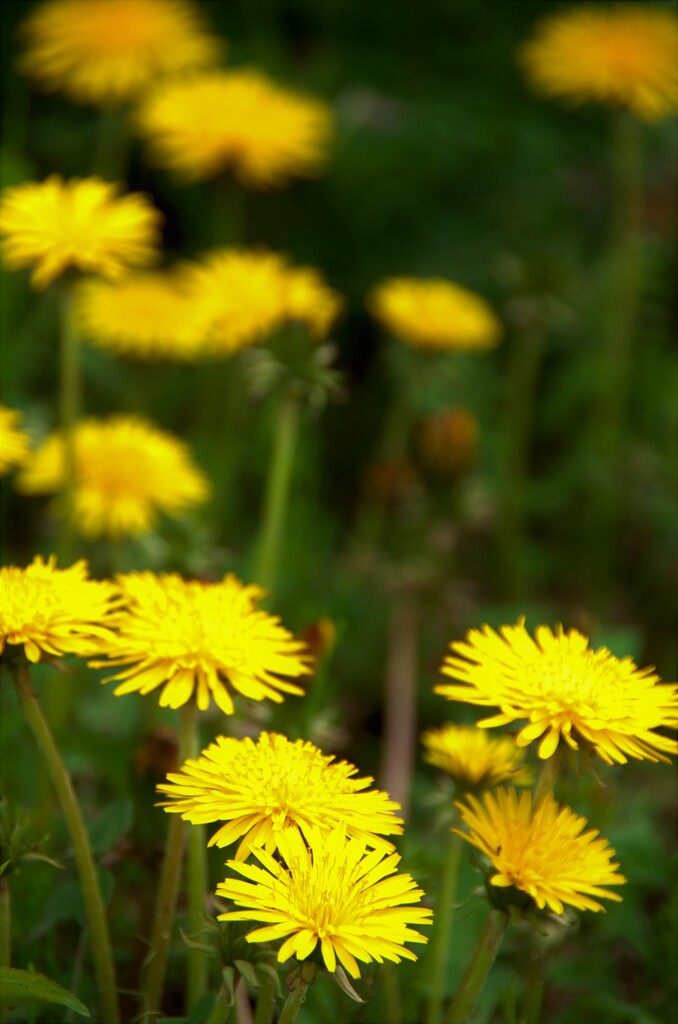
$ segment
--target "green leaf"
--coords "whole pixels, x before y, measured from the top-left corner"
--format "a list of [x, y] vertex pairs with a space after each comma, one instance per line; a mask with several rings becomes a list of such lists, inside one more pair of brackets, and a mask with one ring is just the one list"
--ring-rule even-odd
[[133, 818], [134, 804], [130, 799], [121, 799], [110, 806], [103, 812], [99, 816], [89, 827], [89, 837], [93, 853], [100, 854], [107, 852], [130, 830]]
[[[45, 907], [42, 920], [32, 932], [28, 938], [32, 941], [46, 933], [56, 922], [66, 920], [75, 920], [84, 923], [86, 912], [82, 892], [79, 882], [70, 882], [60, 887], [54, 894]], [[99, 869], [98, 874], [103, 900], [106, 905], [112, 894], [114, 883], [114, 877], [110, 872]]]
[[90, 1016], [88, 1009], [74, 996], [55, 982], [38, 973], [10, 968], [0, 968], [0, 1003], [6, 1006], [17, 1006], [32, 1002], [44, 1002], [62, 1005], [79, 1014], [86, 1017]]
[[234, 965], [250, 986], [256, 987], [260, 987], [260, 981], [257, 976], [255, 968], [253, 964], [247, 961], [236, 959]]
[[335, 970], [330, 975], [335, 981], [338, 986], [354, 1001], [358, 1003], [365, 1003], [365, 1001], [352, 986], [343, 968], [337, 963]]

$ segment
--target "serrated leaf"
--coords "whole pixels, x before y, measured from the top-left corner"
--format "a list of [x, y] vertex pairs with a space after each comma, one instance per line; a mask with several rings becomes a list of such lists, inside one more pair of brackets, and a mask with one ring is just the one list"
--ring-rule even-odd
[[0, 968], [0, 1003], [6, 1006], [12, 1007], [34, 1002], [46, 1002], [65, 1006], [74, 1012], [86, 1017], [90, 1016], [88, 1009], [73, 995], [61, 986], [39, 973], [11, 968]]
[[90, 825], [88, 830], [91, 848], [94, 854], [103, 854], [109, 850], [130, 830], [133, 818], [134, 808], [133, 802], [128, 799], [121, 799], [111, 805]]
[[335, 981], [338, 986], [354, 1001], [361, 1004], [366, 1002], [356, 991], [351, 984], [343, 968], [338, 963], [334, 972], [330, 975]]

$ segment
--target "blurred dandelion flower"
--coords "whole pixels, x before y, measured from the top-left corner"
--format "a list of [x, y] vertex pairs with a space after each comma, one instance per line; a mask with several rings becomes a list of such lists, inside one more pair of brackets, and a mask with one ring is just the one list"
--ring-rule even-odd
[[43, 654], [58, 656], [69, 653], [87, 656], [96, 653], [102, 640], [110, 635], [111, 616], [118, 602], [119, 590], [109, 581], [89, 580], [87, 562], [80, 561], [66, 569], [56, 569], [56, 556], [52, 555], [47, 562], [37, 555], [26, 569], [14, 566], [0, 567], [0, 655], [8, 644], [21, 645], [29, 662], [38, 662]]
[[607, 7], [600, 6], [567, 9], [550, 16], [537, 26], [533, 38], [524, 45], [520, 54], [520, 61], [529, 80], [538, 91], [547, 96], [561, 97], [579, 103], [588, 100], [624, 107], [640, 119], [651, 122], [678, 112], [678, 19], [674, 10], [638, 3], [625, 3]]
[[344, 305], [342, 297], [328, 286], [318, 271], [308, 267], [295, 267], [288, 271], [286, 288], [285, 315], [290, 321], [303, 323], [307, 325], [311, 337], [316, 340], [323, 338], [328, 334], [342, 310]]
[[127, 275], [119, 281], [86, 280], [80, 283], [75, 291], [75, 314], [79, 332], [92, 344], [115, 355], [146, 359], [164, 359], [178, 361], [193, 361], [202, 355], [206, 327], [200, 305], [182, 272], [147, 272]]
[[65, 181], [58, 175], [52, 175], [42, 183], [30, 182], [6, 189], [0, 197], [0, 250], [8, 268], [13, 270], [34, 266], [31, 282], [34, 288], [41, 290], [71, 267], [87, 273], [96, 273], [108, 277], [119, 276], [128, 266], [147, 265], [157, 260], [156, 247], [159, 243], [162, 216], [142, 193], [117, 197], [118, 186], [95, 177]]
[[95, 667], [126, 666], [106, 681], [122, 680], [113, 692], [117, 695], [139, 692], [146, 695], [161, 686], [160, 705], [177, 709], [195, 697], [200, 711], [208, 710], [211, 697], [225, 714], [234, 714], [234, 704], [225, 683], [247, 698], [256, 701], [268, 699], [281, 703], [284, 693], [303, 695], [303, 689], [281, 677], [298, 677], [310, 672], [305, 647], [283, 627], [278, 619], [256, 608], [264, 592], [256, 586], [244, 586], [232, 574], [215, 584], [184, 580], [176, 574], [158, 575], [147, 572], [118, 576], [126, 607], [116, 620], [116, 634], [103, 651], [109, 662], [97, 662]]
[[456, 805], [469, 832], [453, 830], [488, 857], [496, 870], [488, 879], [493, 886], [513, 887], [528, 894], [541, 910], [546, 906], [557, 914], [562, 914], [564, 903], [581, 910], [600, 911], [606, 909], [592, 897], [605, 898], [620, 902], [623, 897], [601, 886], [624, 884], [627, 880], [617, 872], [618, 864], [612, 862], [615, 852], [595, 829], [585, 831], [588, 821], [566, 807], [560, 807], [550, 793], [533, 808], [531, 792], [501, 789], [483, 794], [482, 801], [470, 794]]
[[524, 763], [525, 754], [516, 744], [512, 737], [507, 736], [495, 738], [474, 726], [459, 726], [448, 722], [439, 728], [426, 731], [421, 738], [425, 749], [424, 760], [442, 770], [464, 790], [486, 788], [509, 781], [515, 785], [529, 785], [532, 781], [532, 773]]
[[19, 67], [48, 91], [62, 91], [75, 102], [98, 104], [117, 104], [133, 97], [156, 82], [158, 77], [206, 66], [219, 60], [222, 48], [220, 41], [205, 30], [198, 6], [184, 0], [52, 0], [37, 7], [22, 25], [21, 32], [27, 48]]
[[11, 469], [24, 463], [29, 454], [30, 448], [29, 436], [18, 426], [21, 414], [17, 411], [0, 404], [0, 476], [5, 474]]
[[451, 408], [427, 417], [420, 423], [417, 436], [419, 452], [426, 469], [437, 476], [443, 477], [461, 474], [469, 470], [476, 460], [479, 440], [479, 428], [477, 420], [469, 410], [462, 408]]
[[590, 649], [588, 639], [574, 629], [565, 633], [560, 626], [555, 633], [548, 626], [538, 626], [532, 640], [521, 619], [516, 626], [503, 626], [498, 634], [488, 626], [469, 632], [465, 641], [450, 644], [451, 654], [445, 659], [441, 671], [461, 684], [440, 684], [433, 690], [450, 700], [500, 708], [500, 713], [477, 723], [481, 727], [502, 726], [524, 718], [529, 720], [516, 737], [518, 746], [526, 746], [541, 737], [538, 753], [543, 760], [553, 755], [562, 739], [574, 750], [582, 740], [609, 764], [627, 762], [628, 757], [669, 763], [663, 752], [678, 754], [678, 742], [653, 730], [678, 727], [678, 685], [656, 685], [660, 679], [650, 668], [639, 670], [630, 658], [618, 659], [606, 648]]
[[284, 185], [293, 176], [312, 177], [322, 169], [332, 128], [331, 110], [324, 102], [280, 88], [259, 72], [252, 70], [210, 72], [162, 85], [141, 104], [137, 116], [138, 133], [149, 142], [158, 164], [181, 173], [190, 180], [202, 180], [215, 177], [230, 168], [239, 181], [253, 189]]
[[[92, 539], [105, 535], [115, 538], [142, 534], [153, 528], [159, 513], [175, 516], [205, 501], [210, 491], [209, 481], [194, 464], [189, 449], [181, 440], [134, 415], [119, 414], [106, 419], [87, 418], [79, 422], [74, 429], [75, 476], [72, 514], [76, 526], [83, 535]], [[17, 489], [26, 494], [58, 493], [64, 486], [65, 456], [62, 434], [55, 432], [33, 453], [17, 478]]]
[[489, 306], [481, 297], [449, 281], [442, 279], [391, 278], [384, 281], [373, 289], [368, 298], [368, 308], [377, 321], [389, 332], [417, 349], [427, 351], [484, 351], [495, 347], [500, 340], [502, 332], [501, 325]]
[[320, 943], [323, 960], [329, 972], [335, 972], [338, 961], [354, 979], [361, 975], [357, 960], [366, 963], [418, 958], [403, 944], [407, 942], [426, 943], [428, 939], [409, 926], [431, 924], [432, 912], [425, 908], [405, 906], [419, 902], [424, 894], [409, 874], [394, 874], [401, 857], [395, 853], [385, 854], [383, 848], [366, 853], [366, 843], [359, 839], [348, 839], [340, 827], [329, 833], [312, 830], [308, 836], [308, 849], [297, 830], [287, 829], [280, 835], [279, 846], [285, 864], [280, 863], [262, 848], [252, 851], [263, 867], [230, 860], [227, 865], [247, 880], [228, 879], [217, 887], [217, 895], [232, 900], [242, 909], [219, 915], [219, 920], [260, 921], [266, 924], [247, 935], [248, 942], [267, 942], [286, 938], [277, 955], [281, 963], [294, 955], [300, 960], [306, 959]]
[[324, 831], [343, 824], [349, 837], [359, 838], [370, 847], [390, 851], [394, 846], [380, 835], [402, 834], [402, 820], [393, 813], [400, 807], [384, 793], [373, 789], [362, 793], [373, 781], [372, 777], [353, 778], [359, 769], [345, 761], [334, 762], [334, 755], [324, 755], [320, 749], [308, 741], [291, 742], [284, 735], [262, 732], [255, 743], [250, 737], [239, 740], [221, 736], [196, 759], [186, 761], [179, 773], [168, 775], [168, 783], [159, 785], [158, 790], [173, 799], [161, 805], [194, 824], [227, 821], [211, 838], [209, 844], [224, 847], [242, 838], [235, 859], [244, 861], [254, 847], [261, 846], [272, 854], [283, 829], [297, 828], [306, 838], [313, 827]]

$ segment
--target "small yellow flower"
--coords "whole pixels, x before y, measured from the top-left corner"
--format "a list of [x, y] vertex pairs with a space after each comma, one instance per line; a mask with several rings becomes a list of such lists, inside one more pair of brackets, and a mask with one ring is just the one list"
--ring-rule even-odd
[[469, 410], [462, 408], [451, 408], [427, 417], [420, 423], [418, 433], [418, 445], [420, 454], [426, 469], [437, 476], [452, 476], [466, 472], [474, 463], [477, 455], [479, 435], [478, 422]]
[[285, 864], [279, 862], [263, 849], [253, 850], [262, 867], [230, 860], [226, 865], [247, 880], [228, 879], [217, 887], [217, 895], [232, 900], [242, 909], [219, 915], [219, 920], [258, 921], [266, 924], [247, 935], [248, 942], [265, 942], [285, 939], [278, 953], [278, 961], [282, 963], [292, 956], [304, 961], [319, 944], [327, 971], [334, 972], [338, 961], [354, 979], [360, 977], [358, 962], [416, 960], [417, 956], [404, 946], [406, 942], [427, 943], [428, 939], [411, 927], [431, 924], [431, 910], [406, 905], [420, 902], [423, 894], [409, 874], [394, 874], [401, 857], [395, 853], [386, 854], [383, 849], [366, 852], [366, 843], [358, 839], [347, 839], [341, 827], [329, 833], [313, 830], [308, 837], [308, 849], [297, 830], [287, 829], [280, 836], [279, 847]]
[[353, 778], [359, 769], [345, 761], [337, 762], [310, 742], [299, 740], [292, 742], [280, 734], [262, 732], [256, 742], [249, 738], [238, 740], [221, 736], [196, 759], [188, 760], [179, 773], [168, 775], [168, 783], [159, 785], [158, 790], [173, 799], [161, 805], [194, 824], [226, 821], [211, 838], [208, 845], [227, 846], [241, 838], [235, 860], [246, 860], [253, 847], [261, 846], [272, 854], [284, 829], [292, 827], [308, 837], [312, 828], [327, 830], [343, 824], [349, 837], [357, 837], [373, 848], [391, 851], [394, 845], [380, 836], [402, 833], [402, 820], [393, 813], [400, 807], [381, 791], [362, 792], [374, 781], [371, 777]]
[[123, 680], [114, 691], [116, 695], [138, 692], [146, 694], [162, 686], [160, 706], [179, 708], [195, 696], [199, 710], [208, 710], [211, 697], [225, 714], [233, 714], [235, 708], [225, 682], [246, 698], [257, 701], [269, 699], [280, 704], [284, 693], [303, 695], [303, 689], [287, 680], [310, 673], [306, 648], [281, 625], [279, 619], [257, 609], [264, 592], [256, 586], [245, 586], [230, 574], [217, 584], [187, 581], [175, 574], [161, 575], [145, 572], [117, 577], [127, 607], [116, 619], [116, 634], [103, 651], [108, 661], [96, 663], [96, 667], [125, 666], [111, 680]]
[[574, 629], [565, 633], [560, 626], [555, 633], [548, 626], [538, 626], [532, 640], [521, 619], [516, 626], [503, 626], [498, 634], [488, 626], [469, 632], [465, 641], [453, 643], [440, 671], [460, 683], [437, 685], [433, 690], [450, 700], [500, 708], [500, 713], [478, 723], [479, 727], [503, 726], [522, 719], [529, 720], [516, 737], [518, 746], [526, 746], [541, 737], [538, 753], [544, 759], [553, 756], [562, 739], [573, 750], [583, 741], [608, 763], [626, 763], [629, 757], [669, 763], [665, 753], [678, 754], [678, 742], [654, 730], [678, 727], [678, 685], [656, 685], [660, 678], [650, 669], [639, 670], [630, 658], [618, 659], [605, 648], [590, 650], [588, 639]]
[[422, 742], [426, 750], [424, 760], [441, 769], [464, 790], [486, 788], [509, 781], [516, 785], [529, 785], [532, 780], [532, 772], [524, 763], [526, 753], [517, 747], [512, 737], [506, 736], [495, 738], [474, 726], [459, 726], [448, 722], [440, 728], [429, 730], [422, 735]]
[[500, 340], [502, 332], [500, 323], [487, 303], [479, 296], [447, 280], [436, 279], [391, 278], [384, 281], [373, 289], [368, 298], [369, 311], [387, 331], [416, 349], [427, 351], [484, 351], [495, 347]]
[[137, 117], [138, 133], [148, 141], [158, 164], [181, 173], [190, 180], [206, 180], [231, 169], [239, 181], [253, 189], [283, 185], [293, 176], [312, 177], [322, 168], [332, 128], [330, 108], [324, 102], [281, 89], [258, 71], [251, 70], [210, 72], [162, 85], [140, 107]]
[[20, 418], [20, 413], [12, 409], [0, 404], [0, 476], [4, 475], [13, 468], [22, 465], [26, 460], [30, 451], [30, 441], [28, 436], [18, 425]]
[[[75, 480], [72, 515], [76, 526], [83, 535], [92, 539], [105, 535], [115, 538], [142, 534], [154, 528], [159, 513], [175, 516], [205, 501], [210, 492], [209, 481], [194, 464], [189, 449], [181, 440], [134, 415], [119, 414], [106, 419], [88, 418], [79, 422], [74, 430]], [[17, 478], [17, 489], [26, 494], [57, 494], [64, 487], [64, 447], [61, 433], [55, 432], [35, 451]]]
[[487, 855], [496, 872], [488, 877], [491, 884], [498, 887], [513, 887], [527, 894], [541, 910], [546, 906], [557, 914], [562, 914], [565, 903], [581, 910], [600, 911], [606, 909], [592, 897], [621, 901], [622, 897], [602, 886], [623, 884], [627, 880], [617, 872], [618, 864], [612, 862], [615, 852], [595, 829], [584, 831], [588, 822], [568, 808], [559, 806], [550, 794], [533, 808], [531, 792], [501, 789], [483, 794], [482, 801], [471, 795], [456, 805], [469, 832], [452, 830]]
[[209, 65], [218, 60], [222, 49], [221, 43], [204, 29], [199, 7], [183, 0], [51, 0], [40, 5], [23, 23], [21, 32], [27, 48], [20, 63], [21, 69], [48, 91], [62, 91], [75, 102], [99, 104], [116, 104], [129, 99], [156, 83], [159, 77]]
[[342, 310], [344, 304], [342, 298], [326, 284], [321, 275], [315, 269], [306, 267], [296, 267], [289, 270], [287, 275], [286, 304], [285, 316], [289, 321], [305, 323], [308, 327], [311, 337], [317, 340], [326, 336], [331, 329]]
[[520, 60], [529, 80], [540, 93], [580, 103], [589, 100], [626, 108], [638, 118], [651, 122], [678, 112], [678, 20], [675, 10], [637, 3], [625, 3], [606, 7], [601, 5], [568, 9], [553, 14], [537, 26], [533, 38], [521, 48]]
[[36, 556], [26, 569], [13, 566], [0, 568], [0, 655], [7, 645], [22, 645], [28, 661], [38, 662], [44, 654], [58, 656], [69, 653], [87, 656], [97, 652], [101, 641], [110, 635], [111, 617], [118, 602], [118, 589], [109, 581], [89, 580], [87, 562], [80, 561], [66, 569], [56, 569], [56, 556], [51, 556], [46, 563], [41, 556]]
[[80, 283], [75, 291], [75, 306], [76, 320], [80, 334], [94, 345], [115, 355], [154, 360], [192, 361], [202, 356], [206, 327], [200, 304], [182, 272], [145, 272], [127, 275], [119, 281], [87, 280]]
[[31, 282], [34, 288], [41, 290], [72, 266], [85, 273], [95, 273], [114, 278], [131, 266], [148, 265], [156, 260], [162, 216], [144, 195], [133, 193], [117, 198], [118, 186], [96, 178], [63, 180], [59, 175], [52, 175], [42, 183], [30, 182], [6, 189], [0, 198], [0, 250], [7, 267], [14, 270], [34, 266]]

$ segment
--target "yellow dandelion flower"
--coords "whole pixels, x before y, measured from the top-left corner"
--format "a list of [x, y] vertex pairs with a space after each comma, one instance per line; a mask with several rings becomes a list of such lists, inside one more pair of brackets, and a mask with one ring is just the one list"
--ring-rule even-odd
[[522, 47], [520, 61], [530, 82], [541, 94], [568, 99], [575, 103], [591, 100], [625, 108], [642, 120], [652, 122], [678, 112], [678, 18], [675, 11], [637, 3], [626, 3], [608, 7], [603, 6], [574, 8], [553, 14], [537, 26], [533, 38]]
[[391, 851], [394, 845], [380, 836], [402, 833], [402, 820], [393, 813], [400, 807], [383, 792], [367, 789], [373, 781], [372, 777], [353, 778], [359, 769], [345, 761], [335, 762], [334, 755], [325, 755], [311, 742], [300, 740], [292, 742], [281, 734], [262, 732], [255, 743], [250, 737], [241, 740], [219, 737], [198, 758], [186, 762], [179, 773], [168, 775], [168, 783], [159, 785], [157, 790], [173, 799], [162, 804], [168, 812], [180, 813], [184, 819], [194, 824], [225, 821], [208, 843], [224, 848], [242, 837], [235, 860], [245, 860], [253, 847], [261, 846], [272, 854], [284, 829], [295, 828], [307, 837], [311, 828], [326, 830], [343, 824], [349, 837], [359, 838], [370, 847]]
[[110, 661], [97, 663], [96, 667], [125, 666], [122, 671], [105, 681], [122, 680], [114, 692], [119, 695], [135, 692], [147, 694], [161, 686], [160, 706], [175, 708], [185, 705], [195, 694], [199, 710], [207, 710], [211, 697], [225, 714], [234, 714], [234, 704], [225, 683], [247, 698], [256, 701], [267, 699], [280, 703], [284, 693], [302, 695], [304, 690], [287, 680], [310, 673], [306, 648], [283, 627], [278, 619], [256, 608], [264, 592], [256, 586], [245, 586], [230, 574], [217, 584], [187, 581], [175, 574], [161, 575], [146, 572], [117, 577], [127, 608], [118, 618], [116, 634], [103, 652]]
[[440, 671], [460, 683], [437, 685], [434, 691], [449, 699], [499, 708], [501, 713], [477, 723], [481, 727], [503, 726], [523, 718], [528, 720], [515, 739], [523, 747], [542, 737], [538, 750], [540, 758], [552, 757], [562, 740], [574, 750], [582, 740], [608, 763], [626, 763], [629, 757], [669, 763], [665, 753], [678, 754], [678, 742], [653, 730], [678, 727], [678, 685], [656, 685], [660, 680], [651, 668], [639, 670], [630, 658], [618, 659], [605, 648], [590, 650], [588, 639], [575, 630], [564, 632], [560, 626], [555, 633], [547, 626], [538, 626], [533, 640], [521, 619], [516, 626], [503, 626], [498, 634], [488, 626], [469, 632], [465, 641], [453, 643]]
[[148, 141], [158, 164], [181, 173], [190, 180], [206, 180], [231, 169], [239, 181], [253, 189], [283, 185], [293, 176], [315, 176], [323, 166], [332, 127], [331, 111], [324, 102], [280, 88], [259, 72], [252, 70], [210, 72], [162, 85], [141, 105], [137, 115], [138, 133]]
[[147, 359], [165, 359], [179, 361], [193, 361], [201, 355], [206, 328], [202, 309], [182, 272], [146, 272], [127, 275], [119, 281], [111, 282], [95, 279], [81, 282], [75, 291], [75, 315], [80, 334], [96, 346], [115, 355]]
[[289, 269], [287, 277], [286, 318], [294, 322], [305, 323], [312, 338], [317, 339], [327, 336], [343, 308], [343, 299], [327, 285], [317, 270], [307, 267], [298, 267]]
[[[210, 492], [209, 481], [194, 464], [188, 447], [181, 440], [134, 415], [119, 414], [106, 419], [88, 418], [79, 422], [74, 430], [75, 476], [72, 514], [75, 525], [84, 536], [93, 539], [105, 535], [115, 538], [142, 534], [154, 528], [159, 513], [175, 516], [205, 501]], [[55, 432], [35, 451], [17, 478], [17, 489], [27, 494], [59, 493], [65, 484], [64, 446], [61, 433]]]
[[562, 914], [565, 903], [581, 910], [604, 911], [604, 907], [591, 897], [605, 898], [620, 902], [622, 897], [602, 886], [623, 884], [627, 880], [617, 872], [619, 865], [612, 862], [615, 852], [595, 829], [585, 831], [588, 821], [566, 807], [560, 807], [550, 793], [533, 808], [531, 792], [501, 789], [483, 794], [482, 801], [470, 794], [456, 805], [469, 832], [453, 830], [488, 857], [496, 872], [489, 877], [490, 884], [499, 887], [513, 887], [527, 894], [541, 910], [546, 906], [557, 914]]
[[36, 556], [27, 568], [12, 566], [0, 568], [0, 655], [7, 644], [23, 646], [27, 660], [38, 663], [43, 654], [58, 656], [69, 653], [87, 656], [97, 652], [101, 641], [110, 635], [111, 618], [118, 602], [118, 589], [109, 581], [89, 580], [87, 562], [80, 561], [66, 569], [56, 569], [56, 556], [51, 556], [46, 563], [41, 556]]
[[20, 418], [20, 413], [10, 408], [0, 404], [0, 476], [5, 474], [11, 469], [24, 463], [30, 452], [30, 441], [28, 436], [18, 425]]
[[384, 281], [373, 289], [368, 298], [368, 307], [375, 318], [387, 331], [417, 349], [425, 351], [484, 351], [495, 347], [501, 339], [502, 330], [499, 321], [487, 303], [479, 296], [447, 280], [437, 279], [392, 278]]
[[76, 102], [99, 104], [115, 104], [128, 100], [155, 83], [160, 76], [207, 66], [218, 60], [222, 49], [221, 43], [204, 29], [199, 7], [184, 0], [51, 0], [37, 8], [22, 25], [21, 34], [27, 46], [19, 67], [47, 91], [61, 91]]
[[524, 763], [525, 754], [516, 744], [512, 737], [506, 736], [495, 738], [474, 726], [459, 726], [448, 722], [439, 728], [426, 731], [421, 738], [425, 748], [424, 761], [444, 770], [463, 790], [486, 788], [509, 781], [516, 785], [529, 785], [532, 780], [532, 772]]
[[115, 278], [129, 266], [148, 265], [157, 259], [156, 247], [159, 243], [162, 216], [144, 195], [134, 193], [118, 197], [118, 186], [95, 177], [65, 181], [58, 175], [52, 175], [41, 183], [29, 182], [4, 190], [0, 200], [0, 251], [8, 268], [13, 270], [34, 266], [31, 282], [34, 288], [41, 290], [71, 267], [86, 273], [95, 273]]
[[247, 935], [248, 942], [265, 942], [285, 939], [278, 953], [278, 961], [282, 963], [294, 955], [300, 960], [306, 959], [319, 943], [325, 966], [334, 973], [338, 961], [353, 978], [361, 977], [358, 962], [417, 960], [404, 943], [426, 943], [428, 939], [411, 927], [431, 924], [432, 911], [407, 905], [420, 902], [424, 894], [409, 874], [394, 874], [401, 857], [380, 849], [367, 852], [364, 840], [347, 838], [342, 827], [328, 833], [315, 830], [309, 833], [308, 849], [297, 830], [288, 829], [280, 836], [279, 847], [285, 863], [280, 863], [262, 848], [252, 851], [263, 867], [231, 860], [226, 865], [246, 879], [228, 879], [217, 887], [217, 895], [232, 900], [242, 909], [219, 915], [219, 920], [258, 921], [265, 924]]

